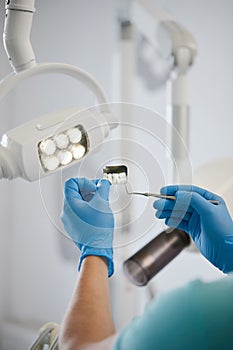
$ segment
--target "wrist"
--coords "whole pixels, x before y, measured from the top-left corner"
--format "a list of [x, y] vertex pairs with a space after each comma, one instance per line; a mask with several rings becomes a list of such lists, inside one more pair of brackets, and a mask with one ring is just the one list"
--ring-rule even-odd
[[113, 249], [111, 248], [97, 248], [86, 246], [82, 246], [80, 250], [81, 250], [81, 255], [78, 267], [79, 272], [80, 271], [83, 261], [86, 257], [90, 257], [90, 256], [94, 257], [98, 257], [106, 263], [108, 270], [108, 277], [110, 277], [112, 276], [114, 272], [113, 253]]
[[93, 255], [88, 255], [83, 259], [82, 264], [82, 269], [87, 268], [92, 269], [92, 272], [96, 273], [94, 272], [97, 270], [99, 271], [101, 267], [101, 269], [104, 274], [108, 276], [108, 261], [105, 257]]

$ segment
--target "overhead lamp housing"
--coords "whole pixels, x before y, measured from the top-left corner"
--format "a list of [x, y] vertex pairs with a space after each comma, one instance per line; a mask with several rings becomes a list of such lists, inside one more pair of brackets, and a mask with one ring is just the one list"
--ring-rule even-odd
[[108, 135], [110, 130], [111, 118], [114, 120], [114, 116], [109, 113], [100, 112], [88, 109], [84, 110], [80, 108], [70, 108], [62, 111], [51, 113], [37, 119], [30, 121], [7, 132], [3, 136], [0, 145], [0, 153], [1, 165], [0, 176], [10, 179], [21, 177], [29, 181], [38, 180], [39, 177], [43, 177], [56, 171], [68, 166], [73, 165], [81, 160], [91, 151], [98, 149]]

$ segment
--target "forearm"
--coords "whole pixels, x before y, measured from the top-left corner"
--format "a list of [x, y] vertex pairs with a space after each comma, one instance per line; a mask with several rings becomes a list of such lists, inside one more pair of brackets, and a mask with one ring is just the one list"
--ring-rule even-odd
[[80, 273], [80, 277], [73, 295], [61, 328], [60, 341], [60, 348], [66, 350], [78, 350], [91, 343], [97, 343], [115, 334], [115, 328], [113, 323], [110, 304], [110, 300], [108, 280], [108, 268], [103, 258], [95, 256], [89, 256], [84, 259]]

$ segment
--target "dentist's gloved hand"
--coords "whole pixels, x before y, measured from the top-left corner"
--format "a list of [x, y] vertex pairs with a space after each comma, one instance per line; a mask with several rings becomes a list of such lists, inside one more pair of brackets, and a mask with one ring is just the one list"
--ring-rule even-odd
[[72, 178], [65, 182], [64, 196], [65, 194], [63, 212], [61, 218], [65, 229], [69, 235], [81, 251], [81, 256], [79, 266], [80, 269], [83, 259], [89, 255], [101, 256], [106, 258], [108, 262], [108, 272], [109, 278], [113, 273], [114, 269], [113, 262], [113, 251], [112, 246], [114, 226], [114, 218], [110, 208], [108, 199], [110, 187], [110, 184], [108, 180], [89, 180], [85, 178]]
[[[192, 238], [202, 254], [214, 265], [226, 273], [233, 271], [233, 222], [223, 199], [215, 194], [201, 188], [194, 186], [175, 186], [166, 186], [161, 189], [161, 194], [172, 195], [176, 195], [177, 201], [161, 199], [154, 202], [154, 208], [157, 210], [156, 215], [157, 218], [165, 219], [165, 223], [169, 226], [178, 228], [188, 233]], [[219, 200], [218, 205], [211, 204], [208, 200]]]

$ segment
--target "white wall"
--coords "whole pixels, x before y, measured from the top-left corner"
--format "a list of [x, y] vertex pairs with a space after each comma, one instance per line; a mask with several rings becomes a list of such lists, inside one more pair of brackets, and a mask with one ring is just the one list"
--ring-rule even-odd
[[[0, 295], [1, 327], [0, 349], [25, 349], [41, 324], [48, 321], [60, 322], [71, 293], [76, 277], [76, 263], [78, 254], [70, 241], [63, 237], [55, 227], [53, 223], [59, 224], [62, 196], [62, 183], [71, 173], [63, 172], [62, 176], [56, 175], [39, 183], [27, 183], [20, 179], [10, 182], [2, 181], [0, 185], [1, 200], [0, 273], [1, 282]], [[198, 54], [196, 62], [190, 73], [192, 98], [191, 141], [191, 155], [193, 170], [214, 158], [232, 156], [233, 104], [232, 64], [233, 52], [233, 42], [231, 36], [233, 32], [233, 4], [231, 0], [204, 0], [187, 1], [183, 0], [159, 0], [155, 2], [168, 10], [186, 26], [194, 35], [198, 44]], [[116, 90], [113, 85], [118, 65], [114, 66], [117, 47], [117, 25], [114, 1], [104, 0], [100, 1], [70, 0], [68, 7], [65, 0], [58, 1], [54, 0], [47, 1], [37, 0], [32, 35], [32, 41], [38, 61], [60, 61], [78, 65], [93, 74], [104, 87], [110, 99], [116, 99]], [[66, 106], [79, 104], [90, 105], [93, 101], [89, 94], [76, 83], [68, 79], [56, 76], [39, 78], [24, 84], [15, 92], [11, 93], [0, 107], [2, 118], [0, 129], [2, 133], [9, 128], [52, 110]], [[196, 277], [207, 279], [217, 278], [222, 275], [197, 254], [184, 253], [154, 279], [153, 287], [160, 291], [180, 285]], [[135, 103], [156, 109], [165, 114], [165, 89], [161, 89], [155, 93], [147, 92], [139, 78], [135, 78]], [[10, 70], [1, 44], [0, 49], [0, 74], [3, 78]], [[21, 324], [21, 329], [28, 328], [28, 334], [23, 330], [15, 335], [15, 347], [9, 341], [12, 324]], [[87, 176], [93, 176], [101, 157], [96, 155], [86, 171]], [[63, 254], [70, 255], [70, 259], [65, 259]]]

